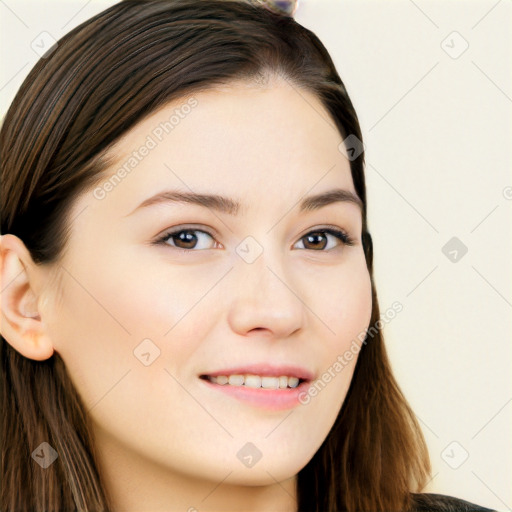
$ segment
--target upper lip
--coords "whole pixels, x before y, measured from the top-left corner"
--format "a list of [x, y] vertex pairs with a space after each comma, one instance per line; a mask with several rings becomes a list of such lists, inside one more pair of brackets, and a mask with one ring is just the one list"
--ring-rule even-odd
[[298, 378], [306, 381], [310, 381], [314, 379], [314, 374], [310, 371], [302, 367], [295, 365], [279, 365], [279, 366], [263, 363], [261, 364], [253, 364], [236, 367], [227, 368], [202, 374], [202, 376], [218, 377], [216, 376], [243, 375], [248, 374], [253, 375], [275, 377], [285, 376]]

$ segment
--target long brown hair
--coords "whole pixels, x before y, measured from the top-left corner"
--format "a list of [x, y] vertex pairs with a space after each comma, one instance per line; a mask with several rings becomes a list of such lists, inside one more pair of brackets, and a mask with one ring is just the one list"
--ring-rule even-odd
[[[23, 241], [36, 264], [57, 262], [65, 249], [69, 234], [69, 208], [76, 196], [96, 182], [107, 165], [106, 152], [118, 139], [144, 117], [174, 99], [235, 80], [257, 80], [277, 73], [296, 88], [313, 92], [325, 106], [343, 139], [352, 135], [363, 141], [354, 107], [328, 53], [316, 35], [290, 18], [249, 2], [232, 0], [125, 0], [92, 17], [61, 38], [56, 48], [39, 60], [24, 81], [6, 115], [0, 133], [1, 187], [1, 232], [14, 234]], [[350, 388], [333, 428], [311, 461], [297, 475], [298, 512], [406, 511], [413, 503], [410, 493], [422, 490], [431, 470], [426, 444], [416, 418], [393, 377], [380, 330], [374, 328], [362, 345]], [[70, 379], [59, 353], [42, 362], [25, 358], [2, 338], [0, 342], [1, 371], [2, 473], [1, 510], [7, 511], [111, 511], [112, 507], [98, 468], [93, 435], [86, 409]], [[368, 231], [364, 168], [364, 152], [350, 162], [354, 186], [363, 203], [362, 241], [372, 285], [373, 305], [370, 328], [381, 319], [372, 269], [372, 239]], [[46, 440], [60, 455], [51, 466], [44, 470], [30, 458], [33, 450]]]

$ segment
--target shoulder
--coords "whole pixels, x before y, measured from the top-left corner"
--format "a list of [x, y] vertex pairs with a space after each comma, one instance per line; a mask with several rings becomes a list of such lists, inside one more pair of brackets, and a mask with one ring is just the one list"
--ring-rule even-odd
[[413, 503], [409, 511], [410, 512], [496, 512], [491, 509], [483, 507], [455, 497], [440, 494], [426, 493], [411, 493]]

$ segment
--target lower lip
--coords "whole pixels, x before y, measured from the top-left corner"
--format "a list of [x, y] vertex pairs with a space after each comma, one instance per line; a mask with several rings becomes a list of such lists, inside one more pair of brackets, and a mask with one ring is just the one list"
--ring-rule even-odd
[[249, 403], [255, 406], [263, 409], [276, 411], [290, 409], [300, 404], [299, 398], [306, 394], [311, 382], [305, 381], [300, 384], [295, 388], [275, 389], [252, 388], [243, 386], [221, 385], [213, 383], [206, 379], [199, 379], [203, 382], [210, 388], [224, 393], [240, 401]]

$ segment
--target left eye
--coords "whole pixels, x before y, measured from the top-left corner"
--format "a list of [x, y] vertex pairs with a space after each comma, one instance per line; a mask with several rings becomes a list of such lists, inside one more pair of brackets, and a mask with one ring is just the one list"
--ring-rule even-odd
[[[155, 242], [157, 244], [165, 244], [182, 251], [189, 251], [194, 249], [198, 249], [197, 245], [203, 237], [195, 235], [194, 233], [199, 233], [214, 240], [212, 235], [204, 231], [196, 229], [182, 229], [171, 232], [168, 232]], [[354, 241], [347, 233], [341, 230], [329, 228], [330, 229], [320, 229], [312, 231], [301, 237], [300, 241], [306, 240], [306, 244], [312, 246], [305, 249], [327, 251], [333, 249], [333, 247], [325, 248], [328, 245], [327, 236], [335, 238], [343, 245], [353, 245]], [[213, 247], [199, 247], [199, 249], [208, 249]], [[169, 244], [168, 241], [172, 241], [173, 245]], [[181, 244], [181, 246], [176, 246], [176, 243]]]
[[[320, 248], [325, 250], [326, 244], [321, 241], [327, 238], [327, 236], [331, 236], [341, 243], [340, 245], [347, 245], [349, 246], [354, 244], [352, 238], [345, 232], [340, 230], [334, 229], [321, 229], [312, 231], [303, 236], [300, 240], [307, 239], [307, 244], [311, 244], [318, 247], [320, 241]], [[334, 248], [333, 247], [326, 249], [326, 250], [330, 250]]]

